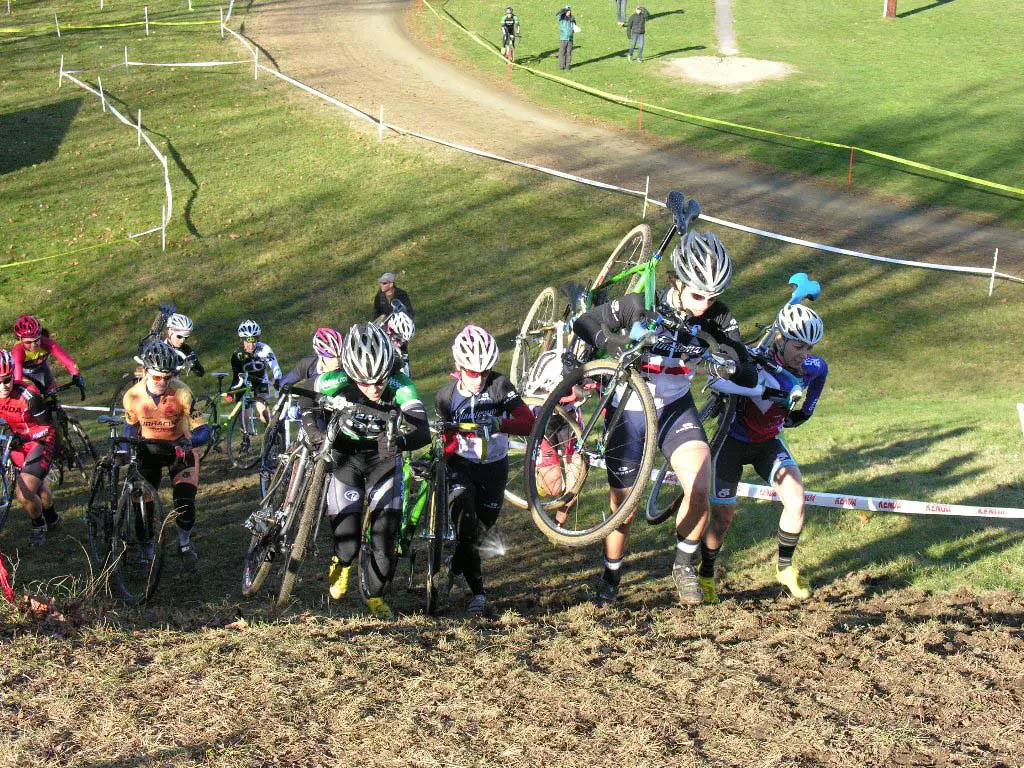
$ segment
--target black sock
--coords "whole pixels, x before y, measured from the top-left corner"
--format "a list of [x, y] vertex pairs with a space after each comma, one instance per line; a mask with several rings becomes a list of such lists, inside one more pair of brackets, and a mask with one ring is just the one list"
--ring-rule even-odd
[[602, 577], [605, 581], [613, 586], [618, 587], [621, 579], [624, 558], [614, 559], [610, 559], [606, 557], [604, 561], [604, 572]]
[[47, 524], [45, 519], [43, 515], [39, 516], [31, 519], [31, 523], [33, 528], [38, 528], [45, 527]]
[[715, 562], [719, 553], [721, 548], [709, 548], [702, 540], [700, 548], [701, 558], [699, 571], [699, 575], [703, 577], [714, 577]]
[[675, 560], [673, 564], [690, 568], [696, 567], [700, 549], [700, 542], [697, 540], [692, 540], [681, 538], [677, 533], [676, 538]]
[[42, 510], [42, 516], [48, 525], [57, 522], [58, 517], [55, 508], [52, 504], [50, 506]]
[[791, 533], [783, 531], [781, 526], [778, 531], [778, 569], [782, 570], [792, 565], [792, 559], [801, 533]]

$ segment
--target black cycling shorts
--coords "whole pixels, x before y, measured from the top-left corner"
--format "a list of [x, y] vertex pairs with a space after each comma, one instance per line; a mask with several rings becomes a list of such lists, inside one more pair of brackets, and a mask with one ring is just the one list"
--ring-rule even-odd
[[729, 435], [724, 443], [717, 457], [714, 470], [714, 491], [712, 504], [735, 504], [737, 499], [737, 489], [745, 465], [752, 465], [762, 479], [770, 484], [774, 483], [775, 477], [779, 470], [785, 467], [796, 467], [797, 463], [783, 442], [778, 438], [759, 443], [746, 443]]

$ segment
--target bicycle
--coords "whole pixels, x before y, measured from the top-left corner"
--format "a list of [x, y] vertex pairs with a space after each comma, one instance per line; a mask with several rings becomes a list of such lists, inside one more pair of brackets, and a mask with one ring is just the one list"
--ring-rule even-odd
[[[217, 390], [216, 394], [199, 397], [195, 405], [203, 414], [211, 429], [211, 440], [204, 448], [200, 456], [201, 461], [224, 439], [228, 459], [235, 468], [246, 470], [254, 468], [261, 459], [264, 435], [268, 425], [260, 418], [254, 391], [247, 378], [243, 378], [240, 386], [223, 391], [223, 380], [233, 375], [225, 372], [211, 372], [211, 376], [217, 380]], [[230, 412], [222, 419], [220, 415], [220, 405], [221, 400], [235, 403]]]
[[16, 498], [16, 487], [19, 470], [11, 459], [11, 451], [21, 442], [20, 438], [11, 431], [6, 422], [0, 419], [0, 530], [2, 530], [9, 516]]
[[[787, 384], [785, 389], [763, 388], [763, 394], [787, 399], [797, 408], [803, 396], [798, 380], [774, 360], [770, 349], [778, 328], [778, 312], [775, 319], [767, 325], [758, 324], [759, 334], [753, 339], [745, 342], [751, 358], [756, 364]], [[711, 389], [713, 381], [709, 381], [705, 389], [709, 396], [700, 410], [701, 421], [708, 435], [712, 467], [728, 435], [737, 407], [738, 395]], [[680, 494], [675, 476], [666, 460], [656, 474], [645, 510], [645, 518], [652, 526], [662, 523], [674, 513]], [[815, 300], [820, 294], [820, 285], [801, 272], [791, 276], [788, 282], [793, 288], [787, 304], [797, 304], [806, 299]]]
[[[637, 324], [629, 334], [635, 343], [615, 359], [597, 359], [578, 365], [586, 347], [580, 339], [572, 338], [563, 357], [570, 366], [560, 383], [551, 391], [542, 406], [527, 445], [525, 472], [525, 495], [534, 521], [543, 533], [557, 543], [579, 547], [602, 540], [631, 515], [639, 505], [650, 476], [657, 444], [656, 406], [640, 370], [645, 350], [659, 325], [673, 331], [689, 330], [687, 324], [659, 314], [644, 327]], [[607, 260], [586, 295], [587, 306], [595, 306], [634, 292], [643, 292], [647, 309], [655, 307], [655, 268], [674, 237], [683, 237], [700, 212], [700, 205], [678, 192], [671, 192], [666, 203], [674, 219], [656, 252], [649, 253], [650, 227], [642, 224], [630, 231]], [[611, 436], [622, 433], [617, 428], [626, 408], [642, 413], [646, 435], [640, 459], [638, 478], [616, 510], [609, 510], [606, 483], [601, 472], [592, 473], [590, 468], [605, 468], [607, 456], [622, 452], [626, 445], [609, 442]], [[583, 464], [572, 473], [563, 472], [562, 483], [538, 482], [538, 472], [546, 443], [549, 451], [577, 457]], [[732, 375], [737, 365], [717, 349], [704, 349], [698, 359], [714, 375]], [[556, 412], [562, 402], [573, 399], [581, 430], [565, 432], [553, 441], [565, 416]], [[561, 492], [556, 496], [551, 493], [552, 487]]]
[[45, 394], [44, 398], [48, 409], [52, 414], [55, 431], [54, 457], [50, 472], [56, 473], [57, 485], [63, 485], [65, 471], [75, 470], [79, 472], [84, 480], [89, 480], [89, 468], [93, 467], [98, 457], [90, 439], [77, 419], [68, 415], [64, 409], [60, 400], [60, 394], [74, 387], [79, 389], [83, 401], [85, 397], [85, 389], [70, 381]]
[[262, 437], [260, 452], [259, 469], [260, 499], [265, 496], [281, 455], [286, 452], [292, 442], [292, 438], [290, 425], [298, 420], [291, 414], [294, 407], [292, 397], [289, 392], [282, 390], [268, 414], [267, 428]]
[[[165, 517], [157, 491], [143, 477], [138, 465], [138, 447], [150, 444], [168, 445], [166, 441], [124, 436], [118, 433], [125, 421], [102, 414], [97, 421], [110, 426], [110, 452], [96, 464], [85, 515], [91, 560], [99, 572], [101, 581], [126, 603], [140, 605], [149, 601], [157, 588], [164, 564], [165, 529], [170, 520]], [[120, 446], [128, 447], [127, 463], [123, 462]]]
[[510, 63], [515, 63], [515, 49], [516, 41], [521, 38], [521, 34], [509, 34], [503, 28], [502, 33], [502, 54]]

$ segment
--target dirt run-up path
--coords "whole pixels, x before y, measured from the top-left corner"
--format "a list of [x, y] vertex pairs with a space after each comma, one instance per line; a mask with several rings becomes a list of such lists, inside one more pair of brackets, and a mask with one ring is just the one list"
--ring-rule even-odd
[[416, 11], [408, 0], [280, 0], [266, 4], [255, 3], [244, 20], [244, 32], [260, 45], [282, 71], [375, 116], [383, 104], [387, 122], [427, 134], [634, 189], [643, 189], [645, 177], [651, 175], [651, 196], [662, 200], [669, 190], [677, 187], [698, 198], [708, 214], [785, 234], [886, 256], [990, 267], [994, 249], [999, 247], [1001, 271], [1024, 275], [1024, 234], [992, 225], [984, 225], [918, 204], [899, 204], [730, 159], [599, 126], [536, 106], [503, 86], [478, 80], [457, 64], [442, 59], [411, 39], [405, 28], [405, 15]]

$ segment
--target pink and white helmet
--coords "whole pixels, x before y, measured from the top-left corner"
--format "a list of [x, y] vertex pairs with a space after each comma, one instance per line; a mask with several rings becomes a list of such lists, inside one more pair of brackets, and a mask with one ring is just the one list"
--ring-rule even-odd
[[344, 338], [342, 334], [332, 328], [326, 327], [321, 327], [316, 331], [312, 342], [314, 350], [319, 357], [326, 358], [340, 358], [344, 344]]
[[453, 357], [456, 364], [462, 368], [472, 371], [481, 372], [492, 369], [497, 362], [499, 353], [498, 347], [494, 337], [483, 328], [473, 325], [467, 325], [456, 337], [452, 347]]

